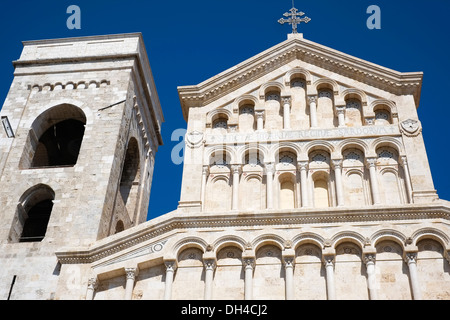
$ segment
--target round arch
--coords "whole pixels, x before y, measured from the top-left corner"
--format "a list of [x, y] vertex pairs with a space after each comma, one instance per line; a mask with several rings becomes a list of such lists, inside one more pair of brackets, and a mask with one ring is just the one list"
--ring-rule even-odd
[[356, 232], [348, 231], [344, 231], [338, 233], [331, 238], [332, 247], [335, 249], [342, 243], [346, 242], [350, 242], [355, 244], [362, 250], [364, 247], [367, 239], [360, 234]]
[[270, 81], [262, 85], [259, 90], [259, 96], [261, 100], [265, 99], [265, 95], [272, 90], [281, 92], [280, 93], [280, 96], [282, 96], [286, 94], [285, 86], [282, 83], [274, 81]]

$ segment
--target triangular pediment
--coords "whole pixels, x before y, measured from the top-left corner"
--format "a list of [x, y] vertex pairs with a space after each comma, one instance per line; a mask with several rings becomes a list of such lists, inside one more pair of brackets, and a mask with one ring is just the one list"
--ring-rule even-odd
[[197, 85], [179, 87], [178, 91], [185, 119], [187, 118], [189, 108], [205, 106], [254, 81], [293, 61], [298, 60], [348, 78], [395, 95], [413, 95], [417, 106], [419, 102], [423, 75], [423, 72], [399, 72], [352, 56], [316, 43], [303, 38], [301, 34], [290, 34], [287, 40]]

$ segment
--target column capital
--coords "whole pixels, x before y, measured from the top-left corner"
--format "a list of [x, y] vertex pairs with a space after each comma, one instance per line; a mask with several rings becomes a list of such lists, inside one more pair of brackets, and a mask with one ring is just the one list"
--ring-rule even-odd
[[177, 268], [177, 260], [175, 259], [166, 259], [168, 260], [164, 260], [165, 268], [166, 266], [166, 271], [175, 271]]
[[309, 165], [309, 161], [305, 161], [307, 160], [303, 161], [298, 161], [297, 164], [297, 168], [300, 170], [308, 170]]
[[283, 105], [288, 104], [289, 104], [290, 107], [292, 101], [291, 96], [283, 96], [282, 98], [281, 96], [281, 100], [283, 104]]
[[317, 101], [317, 95], [308, 95], [307, 98], [309, 103], [316, 103]]
[[366, 160], [366, 165], [368, 168], [372, 167], [376, 167], [377, 158], [375, 157], [367, 157]]
[[250, 249], [246, 249], [243, 253], [242, 256], [242, 260], [244, 268], [247, 267], [249, 267], [254, 268], [256, 263], [256, 258], [254, 250]]
[[208, 175], [209, 173], [209, 165], [203, 165], [202, 170], [202, 174]]
[[99, 282], [97, 277], [93, 277], [88, 279], [88, 289], [92, 290], [96, 290], [98, 287]]
[[294, 267], [295, 265], [295, 256], [291, 255], [283, 255], [282, 259], [285, 266], [285, 268]]
[[344, 159], [332, 159], [331, 162], [333, 168], [336, 169], [340, 169], [342, 168], [343, 160]]
[[337, 115], [342, 114], [346, 113], [345, 112], [345, 108], [346, 110], [345, 106], [336, 106], [335, 109], [336, 109], [336, 113]]
[[265, 111], [263, 110], [257, 110], [259, 111], [255, 111], [255, 114], [257, 118], [263, 118], [265, 114]]
[[265, 163], [264, 168], [265, 168], [265, 172], [268, 173], [273, 173], [275, 170], [275, 165], [272, 163]]
[[126, 278], [129, 279], [135, 280], [135, 279], [139, 272], [139, 269], [137, 268], [125, 268], [125, 270]]
[[406, 156], [400, 156], [399, 159], [400, 160], [399, 163], [403, 166], [408, 165], [407, 158]]
[[217, 262], [215, 258], [207, 258], [209, 259], [204, 259], [203, 262], [204, 266], [206, 270], [215, 270], [216, 266], [217, 266]]
[[411, 263], [416, 263], [417, 261], [417, 257], [418, 251], [417, 246], [416, 248], [407, 250], [405, 250], [403, 256], [404, 260], [408, 265]]
[[242, 165], [240, 164], [232, 164], [231, 167], [232, 173], [235, 174], [240, 174], [242, 167]]
[[365, 253], [367, 254], [363, 254], [363, 260], [366, 265], [370, 264], [371, 263], [375, 263], [376, 261], [376, 253]]
[[335, 259], [335, 255], [325, 255], [322, 257], [322, 261], [325, 267], [328, 266], [332, 265], [334, 268]]

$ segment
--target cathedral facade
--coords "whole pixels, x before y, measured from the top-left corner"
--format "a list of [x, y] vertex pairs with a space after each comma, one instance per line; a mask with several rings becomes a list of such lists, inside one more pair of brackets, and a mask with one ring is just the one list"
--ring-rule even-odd
[[1, 113], [5, 129], [0, 134], [0, 216], [1, 299], [171, 300], [237, 300], [450, 299], [450, 203], [439, 198], [433, 185], [418, 113], [423, 73], [417, 72], [400, 73], [304, 39], [302, 34], [293, 33], [284, 41], [198, 85], [178, 87], [183, 115], [187, 123], [181, 196], [177, 210], [145, 222], [156, 152], [162, 143], [161, 128], [164, 119], [141, 34], [134, 34], [27, 42], [16, 65], [15, 77]]

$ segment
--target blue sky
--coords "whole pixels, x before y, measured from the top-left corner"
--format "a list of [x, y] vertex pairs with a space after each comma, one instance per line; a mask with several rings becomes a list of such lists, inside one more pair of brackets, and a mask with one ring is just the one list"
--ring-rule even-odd
[[[174, 129], [185, 128], [176, 86], [197, 84], [285, 40], [291, 29], [288, 25], [281, 26], [276, 21], [293, 6], [291, 0], [228, 0], [154, 1], [132, 0], [86, 1], [82, 0], [64, 1], [21, 1], [3, 1], [0, 13], [0, 34], [2, 45], [0, 52], [0, 105], [2, 105], [13, 78], [13, 68], [11, 62], [19, 58], [22, 48], [21, 41], [68, 37], [134, 32], [142, 32], [145, 42], [166, 121], [163, 127], [163, 137], [165, 144], [158, 152], [150, 202], [149, 218], [153, 218], [176, 209], [179, 199], [183, 166], [173, 164], [170, 157], [172, 148], [179, 142], [170, 140]], [[450, 0], [413, 1], [355, 0], [331, 1], [297, 1], [294, 5], [313, 20], [306, 25], [302, 24], [299, 30], [307, 39], [371, 62], [402, 72], [424, 71], [424, 79], [420, 106], [418, 112], [424, 128], [423, 133], [436, 190], [441, 198], [450, 200], [450, 184], [447, 164], [450, 153], [448, 146], [450, 110], [448, 103], [450, 83], [450, 69], [449, 22]], [[66, 26], [67, 15], [66, 10], [69, 5], [78, 5], [81, 10], [81, 30], [69, 30]], [[366, 11], [371, 4], [381, 8], [381, 30], [369, 30], [365, 24], [369, 16]]]

